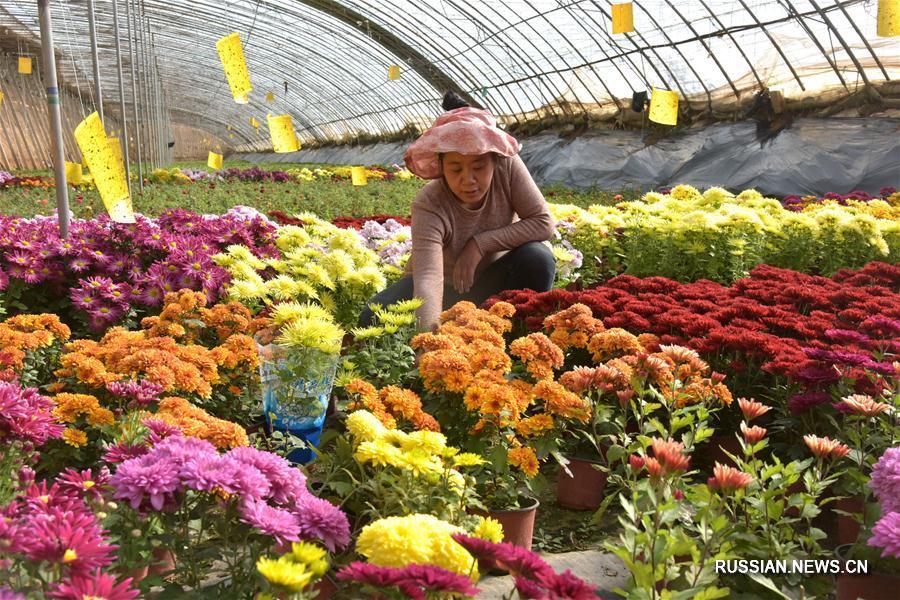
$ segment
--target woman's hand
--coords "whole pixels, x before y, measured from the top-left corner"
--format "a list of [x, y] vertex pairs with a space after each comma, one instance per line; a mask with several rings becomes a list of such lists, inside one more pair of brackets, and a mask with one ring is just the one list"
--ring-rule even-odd
[[466, 293], [472, 288], [475, 271], [482, 258], [482, 253], [474, 238], [471, 238], [456, 259], [453, 277], [453, 282], [455, 290], [461, 294]]

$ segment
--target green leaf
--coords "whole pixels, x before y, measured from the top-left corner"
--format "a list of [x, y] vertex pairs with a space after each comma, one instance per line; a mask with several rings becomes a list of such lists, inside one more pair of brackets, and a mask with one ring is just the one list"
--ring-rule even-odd
[[786, 600], [792, 600], [790, 596], [785, 595], [770, 578], [760, 574], [750, 574], [749, 577], [754, 581], [775, 594], [779, 598]]

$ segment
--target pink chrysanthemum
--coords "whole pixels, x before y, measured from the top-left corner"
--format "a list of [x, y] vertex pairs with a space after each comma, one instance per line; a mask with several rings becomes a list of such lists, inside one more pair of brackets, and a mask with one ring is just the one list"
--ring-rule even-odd
[[900, 512], [900, 447], [888, 448], [872, 468], [871, 477], [868, 485], [880, 502], [883, 514], [894, 512]]
[[57, 585], [54, 590], [49, 593], [49, 597], [61, 600], [84, 600], [88, 599], [109, 600], [132, 600], [139, 596], [139, 591], [131, 588], [132, 579], [128, 578], [117, 584], [115, 576], [102, 572], [98, 570], [91, 576], [75, 576]]
[[875, 547], [882, 548], [882, 556], [887, 557], [900, 558], [900, 512], [889, 512], [883, 516], [872, 528], [872, 535], [868, 541], [868, 545]]
[[65, 471], [56, 478], [61, 488], [68, 489], [86, 499], [100, 500], [102, 497], [102, 489], [108, 482], [110, 478], [110, 473], [107, 467], [103, 467], [98, 470], [96, 475], [89, 469], [80, 472], [70, 468]]
[[244, 499], [239, 506], [240, 520], [249, 525], [263, 534], [273, 537], [280, 544], [291, 541], [299, 541], [300, 527], [295, 516], [287, 510], [270, 506], [263, 501], [248, 499]]
[[325, 500], [306, 492], [298, 497], [295, 504], [291, 509], [299, 524], [301, 537], [308, 541], [320, 541], [332, 552], [345, 548], [349, 544], [350, 538], [349, 522], [345, 514], [337, 507]]
[[110, 485], [114, 488], [113, 498], [127, 500], [134, 509], [151, 507], [156, 511], [174, 507], [177, 503], [175, 496], [181, 489], [178, 467], [170, 460], [154, 451], [143, 456], [125, 461], [118, 468], [110, 480]]

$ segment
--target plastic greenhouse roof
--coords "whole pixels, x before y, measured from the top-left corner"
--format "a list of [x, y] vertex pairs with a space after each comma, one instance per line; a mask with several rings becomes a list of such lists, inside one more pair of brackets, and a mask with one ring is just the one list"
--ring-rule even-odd
[[[611, 2], [595, 0], [373, 1], [300, 0], [192, 1], [118, 0], [125, 89], [130, 90], [131, 65], [127, 13], [134, 15], [132, 38], [143, 32], [144, 45], [134, 44], [139, 66], [162, 85], [164, 106], [172, 122], [195, 125], [221, 137], [233, 130], [236, 146], [250, 148], [268, 144], [248, 122], [251, 117], [264, 122], [267, 113], [292, 115], [301, 140], [351, 139], [360, 135], [388, 135], [427, 125], [440, 112], [439, 100], [446, 89], [455, 89], [494, 112], [507, 124], [542, 118], [563, 120], [587, 112], [613, 117], [630, 104], [631, 93], [656, 87], [678, 91], [694, 110], [733, 111], [762, 87], [782, 90], [786, 97], [800, 98], [832, 93], [846, 95], [870, 83], [898, 80], [900, 51], [896, 38], [876, 37], [876, 0], [639, 0], [634, 3], [634, 33], [611, 35]], [[77, 89], [85, 115], [94, 109], [93, 79], [86, 0], [50, 0], [61, 80]], [[233, 102], [216, 49], [216, 40], [232, 32], [240, 33], [253, 87], [248, 106]], [[95, 1], [104, 103], [119, 105], [112, 2]], [[19, 43], [40, 41], [35, 0], [0, 0], [0, 26], [18, 36]], [[402, 78], [389, 81], [386, 71], [391, 64], [401, 65]], [[269, 91], [276, 95], [273, 104], [264, 99]]]

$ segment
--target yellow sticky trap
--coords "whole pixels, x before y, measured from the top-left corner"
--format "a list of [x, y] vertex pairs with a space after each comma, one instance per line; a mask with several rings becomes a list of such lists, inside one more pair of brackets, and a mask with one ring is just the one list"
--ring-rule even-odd
[[121, 144], [119, 139], [115, 137], [108, 139], [111, 151], [114, 155], [115, 159], [120, 166], [124, 173], [124, 161], [123, 157]]
[[900, 35], [900, 0], [879, 0], [878, 5], [877, 28], [877, 35], [880, 37], [895, 37]]
[[234, 139], [235, 137], [234, 133], [230, 133], [229, 135], [229, 139]]
[[32, 58], [28, 57], [18, 57], [18, 73], [23, 74], [32, 74]]
[[367, 181], [366, 168], [359, 166], [351, 167], [351, 180], [353, 186], [363, 186], [367, 185]]
[[72, 185], [81, 185], [83, 182], [83, 177], [82, 164], [66, 161], [66, 178], [68, 183]]
[[253, 127], [258, 130], [260, 126], [260, 122], [256, 119], [250, 116], [249, 120], [249, 124]]
[[285, 153], [298, 151], [301, 147], [296, 137], [291, 115], [279, 115], [281, 116], [268, 115], [267, 119], [274, 150], [277, 153]]
[[657, 89], [655, 87], [652, 92], [649, 114], [649, 120], [658, 123], [666, 125], [675, 125], [677, 122], [678, 110], [678, 96], [677, 92]]
[[111, 219], [116, 222], [135, 223], [132, 205], [121, 157], [121, 149], [118, 150], [118, 157], [114, 153], [110, 140], [106, 135], [98, 114], [94, 112], [76, 127], [74, 135], [82, 155]]
[[612, 23], [612, 34], [620, 34], [634, 31], [633, 18], [633, 4], [630, 2], [627, 3], [611, 5]]
[[265, 101], [268, 103], [273, 103], [275, 99], [274, 94], [273, 92], [269, 92], [266, 94]]
[[390, 65], [389, 67], [388, 74], [389, 80], [399, 80], [401, 77], [400, 65]]
[[219, 55], [235, 102], [239, 104], [247, 104], [249, 100], [249, 94], [252, 89], [240, 38], [238, 33], [233, 33], [218, 40], [216, 46]]
[[210, 151], [208, 154], [208, 167], [215, 170], [220, 170], [223, 166], [223, 155]]
[[1, 90], [0, 93], [0, 105], [1, 107], [3, 102], [4, 96], [4, 94]]

